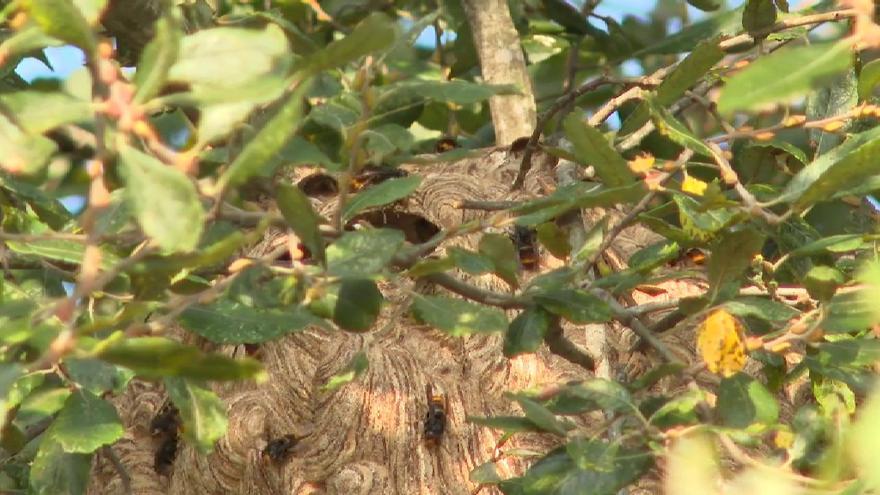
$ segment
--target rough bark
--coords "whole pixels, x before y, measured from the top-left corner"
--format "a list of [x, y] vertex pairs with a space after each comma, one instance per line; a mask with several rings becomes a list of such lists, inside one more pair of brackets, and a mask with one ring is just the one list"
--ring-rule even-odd
[[[261, 346], [261, 357], [271, 377], [266, 383], [225, 385], [214, 387], [229, 406], [229, 431], [212, 455], [201, 457], [190, 447], [183, 444], [168, 478], [152, 472], [156, 442], [148, 433], [150, 421], [165, 399], [158, 385], [137, 381], [115, 402], [127, 429], [125, 438], [114, 447], [130, 473], [135, 493], [251, 493], [255, 494], [304, 493], [467, 494], [476, 487], [468, 478], [469, 471], [491, 458], [499, 433], [467, 422], [465, 417], [516, 413], [515, 407], [501, 396], [504, 392], [588, 377], [588, 372], [544, 351], [507, 360], [501, 353], [501, 336], [478, 336], [456, 340], [409, 319], [405, 311], [411, 292], [440, 291], [432, 286], [406, 282], [382, 287], [389, 302], [374, 330], [364, 335], [314, 329]], [[494, 148], [480, 157], [427, 167], [421, 188], [410, 198], [392, 208], [421, 216], [442, 229], [488, 213], [458, 209], [459, 200], [509, 199], [509, 185], [518, 168], [518, 155]], [[450, 426], [439, 447], [426, 446], [422, 436], [422, 420], [427, 409], [425, 384], [448, 396]], [[371, 366], [362, 377], [336, 391], [324, 392], [319, 388], [359, 351], [367, 352]], [[546, 194], [553, 183], [553, 162], [550, 156], [540, 155], [528, 177], [521, 198]], [[90, 494], [121, 493], [121, 479], [107, 460], [101, 458], [96, 462]], [[300, 440], [290, 459], [278, 465], [260, 455], [268, 440], [288, 434], [295, 434]], [[626, 253], [655, 239], [645, 230], [631, 229], [622, 239]], [[565, 335], [581, 347], [601, 326], [566, 326]], [[502, 477], [521, 474], [527, 466], [523, 459], [505, 458], [497, 464]], [[534, 434], [516, 440], [510, 445], [545, 450], [553, 441]], [[469, 282], [503, 292], [507, 286], [493, 277], [471, 277]], [[457, 239], [453, 244], [475, 246], [478, 235]], [[231, 355], [243, 350], [228, 346], [215, 349]], [[255, 250], [263, 250], [273, 241], [269, 239]], [[541, 254], [545, 263], [552, 263], [552, 256]], [[180, 331], [181, 340], [196, 341]], [[318, 205], [326, 212], [335, 205]], [[590, 418], [579, 418], [586, 427]]]
[[518, 34], [514, 26], [506, 0], [464, 0], [463, 4], [467, 13], [476, 48], [480, 59], [481, 70], [484, 81], [491, 84], [510, 84], [521, 90], [520, 94], [494, 96], [490, 100], [490, 107], [497, 145], [508, 145], [518, 138], [531, 135], [536, 125], [536, 105], [532, 88]]

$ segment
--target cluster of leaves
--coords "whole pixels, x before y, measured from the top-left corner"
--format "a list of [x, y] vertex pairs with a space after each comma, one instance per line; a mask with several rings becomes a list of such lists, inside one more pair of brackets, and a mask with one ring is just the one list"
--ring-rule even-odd
[[[526, 416], [470, 419], [505, 432], [539, 431], [560, 437], [564, 445], [545, 454], [520, 478], [500, 480], [491, 461], [473, 471], [473, 482], [498, 485], [506, 494], [612, 492], [642, 477], [683, 430], [711, 433], [739, 462], [762, 463], [740, 450], [770, 445], [785, 467], [763, 467], [791, 494], [802, 486], [859, 493], [880, 487], [869, 447], [880, 436], [875, 423], [849, 420], [869, 390], [880, 347], [873, 333], [880, 282], [869, 194], [876, 189], [878, 128], [873, 88], [880, 79], [876, 62], [861, 63], [857, 39], [839, 39], [845, 25], [823, 38], [811, 38], [810, 28], [824, 21], [848, 21], [829, 1], [793, 14], [783, 0], [749, 0], [741, 9], [723, 10], [719, 1], [688, 0], [693, 7], [721, 11], [668, 35], [670, 19], [687, 20], [686, 2], [662, 1], [646, 20], [613, 21], [560, 0], [510, 1], [538, 100], [552, 110], [557, 98], [569, 99], [574, 112], [562, 119], [542, 118], [545, 136], [563, 135], [572, 146], [546, 149], [594, 170], [601, 182], [564, 184], [554, 194], [507, 209], [518, 225], [535, 229], [542, 247], [566, 263], [523, 284], [515, 247], [506, 236], [485, 232], [477, 250], [450, 249], [442, 259], [421, 259], [447, 237], [487, 227], [472, 222], [415, 243], [395, 228], [344, 229], [359, 213], [403, 199], [420, 185], [418, 176], [398, 177], [352, 192], [347, 184], [368, 165], [392, 167], [430, 149], [442, 135], [454, 135], [464, 149], [490, 144], [487, 99], [516, 89], [478, 84], [474, 45], [463, 7], [455, 0], [369, 1], [289, 2], [165, 2], [131, 77], [124, 76], [101, 32], [106, 0], [20, 0], [3, 3], [0, 83], [0, 199], [3, 278], [0, 287], [0, 401], [3, 466], [0, 488], [38, 493], [84, 493], [92, 455], [122, 437], [123, 427], [108, 398], [124, 389], [133, 376], [163, 380], [182, 418], [185, 439], [206, 453], [226, 431], [225, 407], [205, 381], [266, 378], [258, 360], [210, 354], [160, 335], [172, 323], [219, 344], [259, 344], [314, 324], [357, 333], [371, 330], [384, 302], [376, 282], [400, 277], [423, 278], [464, 296], [418, 296], [410, 303], [413, 316], [452, 336], [503, 332], [507, 357], [558, 344], [560, 320], [578, 324], [618, 321], [635, 329], [669, 361], [628, 383], [597, 379], [562, 385], [553, 391], [512, 393]], [[666, 240], [635, 253], [622, 270], [609, 270], [602, 253], [620, 231], [601, 221], [573, 247], [560, 217], [580, 209], [618, 204]], [[708, 252], [706, 294], [681, 300], [665, 328], [641, 323], [652, 307], [622, 307], [617, 301], [642, 285], [691, 276], [694, 272], [663, 270], [686, 249]], [[666, 376], [690, 372], [651, 334], [700, 323], [699, 349], [709, 370], [723, 375], [716, 391], [696, 387], [671, 398], [651, 393], [651, 385]], [[251, 208], [279, 167], [320, 166], [345, 190], [334, 218], [321, 218], [302, 188], [284, 184], [269, 189], [281, 214]], [[13, 70], [24, 57], [41, 57], [42, 48], [66, 44], [81, 48], [87, 65], [64, 81], [23, 81]], [[720, 471], [699, 440], [677, 446], [669, 467], [682, 478]], [[256, 259], [234, 259], [259, 240], [270, 223], [291, 229], [303, 249], [279, 249]], [[775, 392], [806, 375], [816, 399], [783, 421]], [[493, 273], [510, 285], [511, 293], [487, 293], [455, 279], [455, 269], [471, 274]], [[566, 417], [597, 411], [610, 419], [603, 431], [581, 432]], [[414, 46], [414, 39], [428, 26], [456, 33], [430, 50]], [[368, 364], [360, 353], [328, 389], [356, 378]], [[624, 79], [620, 64], [634, 60], [650, 78]], [[762, 364], [762, 380], [741, 372], [746, 354]], [[71, 214], [58, 199], [67, 196], [85, 197], [85, 209]], [[877, 396], [859, 408], [864, 419], [879, 414]], [[601, 126], [610, 113], [623, 122], [614, 133]], [[592, 91], [577, 93], [577, 85], [589, 78]], [[522, 310], [511, 322], [503, 309]], [[276, 261], [294, 250], [284, 267]], [[313, 263], [295, 259], [305, 251]]]

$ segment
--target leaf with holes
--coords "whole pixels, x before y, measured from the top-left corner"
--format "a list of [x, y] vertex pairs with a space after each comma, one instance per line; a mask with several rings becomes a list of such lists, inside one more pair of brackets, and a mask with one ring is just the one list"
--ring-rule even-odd
[[722, 309], [717, 309], [711, 313], [700, 325], [697, 331], [697, 349], [710, 372], [726, 376], [731, 376], [742, 370], [746, 361], [746, 350], [744, 340], [744, 329], [742, 325], [734, 316]]

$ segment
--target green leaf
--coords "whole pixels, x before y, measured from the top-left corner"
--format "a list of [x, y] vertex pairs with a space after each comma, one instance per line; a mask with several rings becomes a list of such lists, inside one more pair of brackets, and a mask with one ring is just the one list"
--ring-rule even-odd
[[397, 37], [397, 29], [395, 23], [387, 16], [381, 13], [372, 13], [359, 23], [352, 32], [342, 39], [334, 41], [321, 50], [310, 55], [307, 59], [307, 69], [316, 74], [322, 71], [337, 67], [341, 67], [371, 53], [383, 50], [391, 46]]
[[[447, 251], [450, 260], [453, 262], [454, 266], [471, 275], [479, 275], [493, 271], [494, 267], [494, 263], [488, 256], [476, 253], [456, 246], [452, 246]], [[442, 262], [439, 266], [446, 266]]]
[[471, 471], [469, 475], [469, 480], [474, 483], [479, 484], [496, 484], [502, 481], [502, 479], [498, 473], [494, 462], [489, 461], [478, 466]]
[[145, 47], [141, 55], [133, 80], [137, 88], [132, 103], [143, 104], [156, 96], [168, 78], [171, 70], [178, 58], [181, 46], [181, 32], [174, 14], [167, 11], [155, 22], [153, 30], [154, 34], [152, 39]]
[[[445, 258], [429, 258], [419, 261], [408, 270], [407, 269], [406, 275], [412, 277], [421, 277], [432, 274], [444, 272], [456, 267], [457, 263], [450, 257]], [[453, 248], [450, 248], [451, 253]]]
[[840, 145], [830, 150], [802, 169], [789, 181], [782, 195], [798, 209], [806, 208], [814, 203], [831, 197], [832, 193], [855, 184], [869, 177], [880, 173], [880, 162], [874, 159], [880, 149], [880, 126], [868, 131], [853, 135]]
[[876, 323], [878, 312], [875, 308], [875, 301], [865, 297], [861, 291], [838, 293], [827, 303], [827, 312], [821, 326], [826, 333], [846, 333], [863, 330]]
[[531, 421], [525, 417], [515, 416], [505, 416], [483, 417], [467, 416], [466, 421], [479, 425], [501, 430], [508, 434], [520, 432], [534, 432], [539, 431], [538, 427]]
[[555, 449], [529, 468], [523, 477], [502, 482], [501, 488], [514, 483], [521, 489], [517, 493], [524, 495], [565, 495], [583, 493], [586, 486], [590, 495], [613, 495], [639, 477], [651, 464], [652, 456], [648, 453], [621, 447], [615, 443], [610, 444], [600, 440], [590, 440], [582, 438], [576, 438], [563, 447]]
[[64, 451], [70, 453], [89, 453], [93, 452], [102, 446], [111, 444], [120, 439], [125, 431], [114, 406], [91, 392], [83, 390], [79, 390], [72, 393], [67, 399], [63, 408], [59, 413], [51, 427], [50, 434], [61, 446]]
[[480, 305], [459, 299], [442, 296], [416, 296], [411, 307], [413, 314], [421, 321], [453, 336], [461, 336], [479, 333], [503, 332], [508, 327], [508, 321], [504, 313], [498, 309]]
[[555, 414], [573, 415], [597, 410], [610, 411], [622, 411], [631, 410], [634, 406], [630, 393], [621, 385], [613, 381], [597, 378], [579, 382], [566, 384], [555, 396], [546, 403], [547, 408]]
[[520, 215], [516, 222], [517, 225], [530, 226], [546, 222], [576, 208], [590, 208], [610, 206], [616, 204], [637, 201], [644, 193], [644, 188], [639, 181], [629, 185], [615, 188], [605, 188], [596, 183], [578, 182], [573, 184], [560, 187], [551, 195], [528, 202], [511, 210], [512, 214]]
[[42, 222], [46, 223], [49, 227], [55, 230], [62, 230], [65, 224], [71, 219], [71, 215], [66, 209], [61, 202], [45, 193], [39, 188], [26, 182], [0, 173], [0, 188], [26, 202], [34, 211]]
[[696, 423], [699, 419], [696, 413], [697, 407], [706, 400], [706, 392], [699, 389], [690, 389], [680, 395], [671, 399], [657, 409], [649, 418], [650, 423], [659, 427], [664, 428], [676, 425]]
[[819, 265], [812, 267], [802, 281], [810, 296], [822, 302], [830, 300], [840, 285], [845, 282], [844, 274], [835, 268], [828, 266]]
[[262, 379], [266, 376], [262, 366], [258, 361], [248, 358], [234, 359], [218, 354], [205, 353], [194, 347], [185, 345], [166, 338], [158, 337], [127, 338], [123, 341], [114, 343], [100, 350], [96, 357], [112, 363], [127, 367], [146, 377], [174, 376], [197, 379], [214, 380]]
[[586, 233], [583, 243], [572, 256], [574, 266], [581, 266], [595, 255], [597, 255], [606, 233], [609, 217], [605, 216], [600, 220], [594, 223]]
[[[14, 242], [8, 242], [7, 245], [11, 251], [24, 255], [35, 256], [41, 258], [78, 265], [82, 262], [85, 249], [85, 245], [75, 241], [46, 239], [24, 243]], [[112, 268], [122, 260], [111, 252], [105, 250], [101, 250], [101, 257], [100, 266], [102, 270], [108, 270]]]
[[754, 229], [744, 229], [726, 234], [713, 244], [707, 267], [707, 274], [713, 299], [719, 294], [727, 283], [738, 282], [740, 277], [749, 267], [754, 256], [760, 252], [765, 240], [764, 236]]
[[81, 100], [59, 91], [43, 91], [27, 90], [9, 93], [0, 97], [0, 103], [9, 114], [14, 116], [24, 132], [34, 135], [40, 134], [65, 124], [82, 123], [90, 121], [93, 117], [92, 105], [89, 101]]
[[309, 198], [305, 195], [299, 187], [285, 184], [277, 185], [276, 194], [277, 204], [282, 214], [289, 225], [309, 251], [312, 257], [322, 263], [326, 260], [324, 242], [319, 229], [319, 225], [322, 219], [314, 210]]
[[275, 98], [284, 86], [284, 81], [290, 67], [291, 58], [288, 41], [282, 29], [272, 24], [268, 24], [262, 29], [251, 29], [235, 27], [220, 27], [201, 30], [182, 38], [178, 53], [171, 53], [174, 42], [170, 40], [170, 46], [166, 47], [167, 57], [173, 55], [178, 57], [168, 71], [168, 80], [187, 84], [191, 89], [191, 95], [202, 101], [224, 102], [249, 100], [255, 103], [264, 102]]
[[169, 377], [164, 380], [166, 390], [173, 403], [178, 409], [183, 424], [182, 428], [183, 436], [203, 454], [207, 454], [211, 452], [216, 444], [226, 433], [228, 421], [225, 404], [214, 392], [190, 380], [178, 378]]
[[500, 278], [514, 288], [518, 286], [517, 277], [517, 273], [520, 268], [519, 256], [509, 236], [492, 233], [487, 233], [481, 237], [478, 246], [478, 251], [492, 261], [494, 273]]
[[66, 453], [61, 446], [51, 435], [44, 436], [30, 469], [30, 493], [37, 495], [84, 495], [88, 486], [92, 455], [88, 454]]
[[706, 11], [711, 11], [719, 9], [721, 5], [718, 0], [687, 0], [688, 4], [689, 4], [701, 10]]
[[406, 177], [389, 179], [373, 186], [366, 188], [350, 199], [343, 211], [343, 221], [346, 222], [350, 220], [358, 213], [366, 209], [392, 203], [408, 196], [418, 188], [422, 180], [420, 176], [408, 176]]
[[554, 256], [561, 259], [567, 258], [571, 251], [571, 247], [569, 243], [569, 239], [567, 233], [560, 228], [555, 222], [547, 222], [536, 226], [537, 237], [540, 243]]
[[284, 164], [291, 165], [301, 165], [320, 166], [329, 171], [342, 171], [343, 167], [329, 157], [315, 144], [299, 136], [294, 136], [281, 151], [281, 157]]
[[218, 180], [218, 190], [222, 190], [228, 187], [242, 184], [254, 175], [270, 173], [266, 166], [278, 162], [273, 162], [273, 158], [282, 149], [286, 142], [297, 130], [301, 124], [304, 98], [311, 86], [311, 78], [300, 81], [283, 105], [247, 144]]
[[574, 323], [596, 323], [609, 321], [612, 316], [609, 306], [599, 298], [582, 290], [572, 289], [558, 289], [535, 294], [534, 299], [541, 307]]
[[653, 44], [635, 53], [636, 57], [655, 54], [675, 54], [685, 52], [689, 52], [702, 41], [720, 36], [731, 36], [737, 34], [741, 26], [741, 13], [743, 9], [739, 8], [718, 13], [703, 20], [689, 25], [662, 40], [658, 43]]
[[788, 13], [790, 9], [789, 5], [787, 0], [775, 0], [776, 5], [779, 10], [785, 13]]
[[300, 306], [266, 309], [259, 309], [226, 299], [221, 299], [207, 305], [195, 305], [188, 308], [177, 319], [183, 327], [215, 343], [228, 344], [259, 343], [270, 341], [287, 334], [303, 330], [308, 326], [318, 324], [320, 320], [315, 319], [310, 313]]
[[326, 250], [328, 273], [332, 275], [348, 277], [369, 277], [377, 274], [390, 262], [404, 242], [404, 234], [398, 230], [388, 229], [369, 229], [347, 232], [329, 246]]
[[0, 115], [0, 156], [3, 156], [3, 168], [14, 174], [34, 175], [41, 171], [52, 155], [56, 152], [57, 146], [53, 141], [43, 136], [27, 134], [5, 116]]
[[858, 79], [857, 93], [858, 93], [858, 101], [866, 101], [872, 94], [874, 89], [880, 82], [880, 60], [876, 59], [862, 66]]
[[847, 433], [847, 440], [848, 452], [855, 463], [859, 478], [865, 483], [866, 491], [859, 491], [863, 493], [880, 490], [880, 472], [876, 468], [876, 447], [880, 441], [880, 424], [877, 420], [880, 415], [880, 387], [875, 386], [873, 391], [858, 413], [857, 419]]
[[321, 391], [333, 391], [354, 380], [360, 376], [368, 369], [369, 363], [367, 355], [363, 350], [354, 355], [346, 367], [339, 373], [330, 377], [326, 383], [321, 387]]
[[649, 98], [646, 102], [650, 110], [651, 116], [657, 130], [660, 134], [668, 138], [674, 142], [697, 153], [708, 156], [712, 156], [712, 151], [702, 140], [697, 137], [680, 121], [667, 109], [659, 105], [654, 101]]
[[626, 160], [615, 150], [601, 132], [582, 120], [577, 114], [572, 113], [563, 121], [566, 135], [573, 145], [578, 161], [582, 164], [594, 167], [602, 182], [610, 187], [622, 186], [633, 182], [634, 178], [628, 167]]
[[126, 385], [131, 374], [98, 359], [65, 358], [63, 363], [68, 374], [76, 383], [84, 389], [98, 395], [109, 391], [118, 392]]
[[723, 115], [729, 115], [738, 110], [754, 110], [771, 103], [778, 103], [803, 94], [822, 85], [851, 66], [852, 62], [850, 46], [848, 42], [839, 42], [833, 45], [824, 43], [779, 50], [769, 55], [760, 58], [729, 80], [723, 90], [718, 102], [718, 110]]
[[525, 397], [517, 396], [515, 399], [523, 410], [527, 418], [541, 430], [563, 437], [567, 434], [568, 429], [565, 424], [558, 420], [555, 415], [548, 409], [537, 402]]
[[[688, 56], [674, 67], [657, 88], [654, 95], [654, 99], [659, 106], [667, 106], [672, 104], [677, 100], [691, 87], [704, 78], [709, 70], [725, 55], [719, 46], [717, 38], [712, 38], [698, 44]], [[619, 132], [620, 135], [630, 134], [643, 126], [648, 120], [650, 115], [647, 103], [642, 103], [626, 119]]]
[[204, 212], [195, 187], [189, 178], [180, 171], [170, 166], [166, 166], [151, 156], [128, 146], [124, 146], [120, 149], [121, 169], [126, 186], [126, 199], [134, 215], [145, 234], [154, 239], [165, 252], [181, 252], [192, 251], [197, 245], [204, 227]]
[[777, 15], [776, 8], [772, 0], [747, 0], [743, 13], [742, 22], [743, 28], [753, 36], [757, 38], [757, 33], [770, 27], [775, 23]]
[[722, 422], [728, 427], [743, 429], [757, 423], [770, 426], [778, 420], [779, 407], [774, 397], [762, 383], [741, 372], [731, 377], [723, 378], [719, 387], [717, 406]]
[[[836, 77], [827, 85], [810, 95], [807, 102], [806, 114], [808, 121], [821, 120], [850, 113], [857, 103], [857, 84], [855, 70], [851, 69]], [[821, 129], [810, 129], [811, 144], [815, 143], [815, 156], [822, 155], [842, 141], [842, 137], [838, 133], [826, 132]], [[849, 127], [848, 123], [840, 130], [845, 131]]]
[[333, 314], [333, 321], [342, 329], [355, 332], [364, 332], [370, 330], [380, 312], [384, 300], [374, 281], [366, 279], [355, 279], [347, 278], [342, 281], [339, 289], [336, 303]]
[[769, 322], [778, 323], [786, 322], [800, 314], [797, 310], [786, 304], [768, 299], [755, 296], [751, 297], [745, 296], [732, 301], [729, 301], [724, 304], [724, 309], [734, 315], [741, 317], [755, 317]]
[[528, 308], [522, 312], [511, 322], [505, 335], [503, 350], [504, 355], [509, 358], [525, 353], [533, 353], [540, 347], [550, 323], [550, 315], [540, 308]]
[[816, 346], [818, 353], [809, 357], [828, 367], [851, 366], [855, 367], [873, 365], [880, 357], [880, 341], [872, 338], [853, 338], [830, 342], [822, 342]]
[[82, 12], [71, 0], [28, 0], [25, 4], [31, 17], [42, 30], [48, 35], [80, 48], [89, 56], [93, 55], [97, 46], [93, 32]]
[[811, 256], [821, 254], [828, 252], [835, 253], [842, 253], [856, 250], [863, 246], [868, 240], [863, 234], [841, 234], [822, 238], [797, 248], [789, 252], [790, 257], [805, 256]]

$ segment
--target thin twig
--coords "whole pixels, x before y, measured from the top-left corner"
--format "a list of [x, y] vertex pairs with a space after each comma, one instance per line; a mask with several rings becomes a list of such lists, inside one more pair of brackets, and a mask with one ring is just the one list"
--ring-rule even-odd
[[733, 51], [742, 49], [744, 45], [753, 45], [756, 41], [764, 38], [768, 35], [777, 32], [782, 31], [796, 27], [819, 24], [852, 18], [858, 16], [858, 11], [854, 9], [841, 10], [787, 19], [781, 21], [767, 28], [757, 31], [754, 35], [746, 33], [721, 41], [718, 46], [724, 51]]
[[126, 468], [122, 463], [119, 457], [115, 452], [110, 445], [102, 447], [102, 451], [110, 461], [119, 476], [123, 486], [123, 492], [127, 495], [132, 495], [131, 478]]
[[558, 317], [554, 317], [550, 323], [545, 339], [547, 345], [550, 352], [572, 363], [581, 367], [590, 372], [594, 372], [596, 368], [595, 360], [589, 355], [568, 339], [565, 336]]
[[492, 306], [507, 309], [521, 309], [526, 307], [528, 303], [527, 299], [515, 296], [492, 291], [471, 285], [452, 276], [444, 273], [435, 273], [423, 277], [427, 280], [448, 290], [471, 300]]
[[522, 204], [522, 202], [516, 201], [501, 200], [496, 201], [460, 200], [453, 206], [460, 209], [488, 211], [495, 211], [511, 209]]
[[555, 101], [538, 119], [535, 128], [526, 145], [519, 169], [518, 173], [511, 187], [511, 190], [521, 190], [525, 177], [531, 166], [531, 160], [534, 153], [537, 149], [537, 145], [544, 128], [554, 115], [580, 96], [588, 92], [596, 89], [604, 85], [611, 84], [611, 80], [605, 77], [601, 77], [586, 83]]
[[593, 289], [592, 292], [606, 301], [610, 308], [616, 320], [631, 329], [656, 350], [664, 359], [670, 363], [680, 363], [681, 361], [667, 348], [665, 344], [661, 341], [634, 315], [630, 313], [609, 294], [603, 290]]

